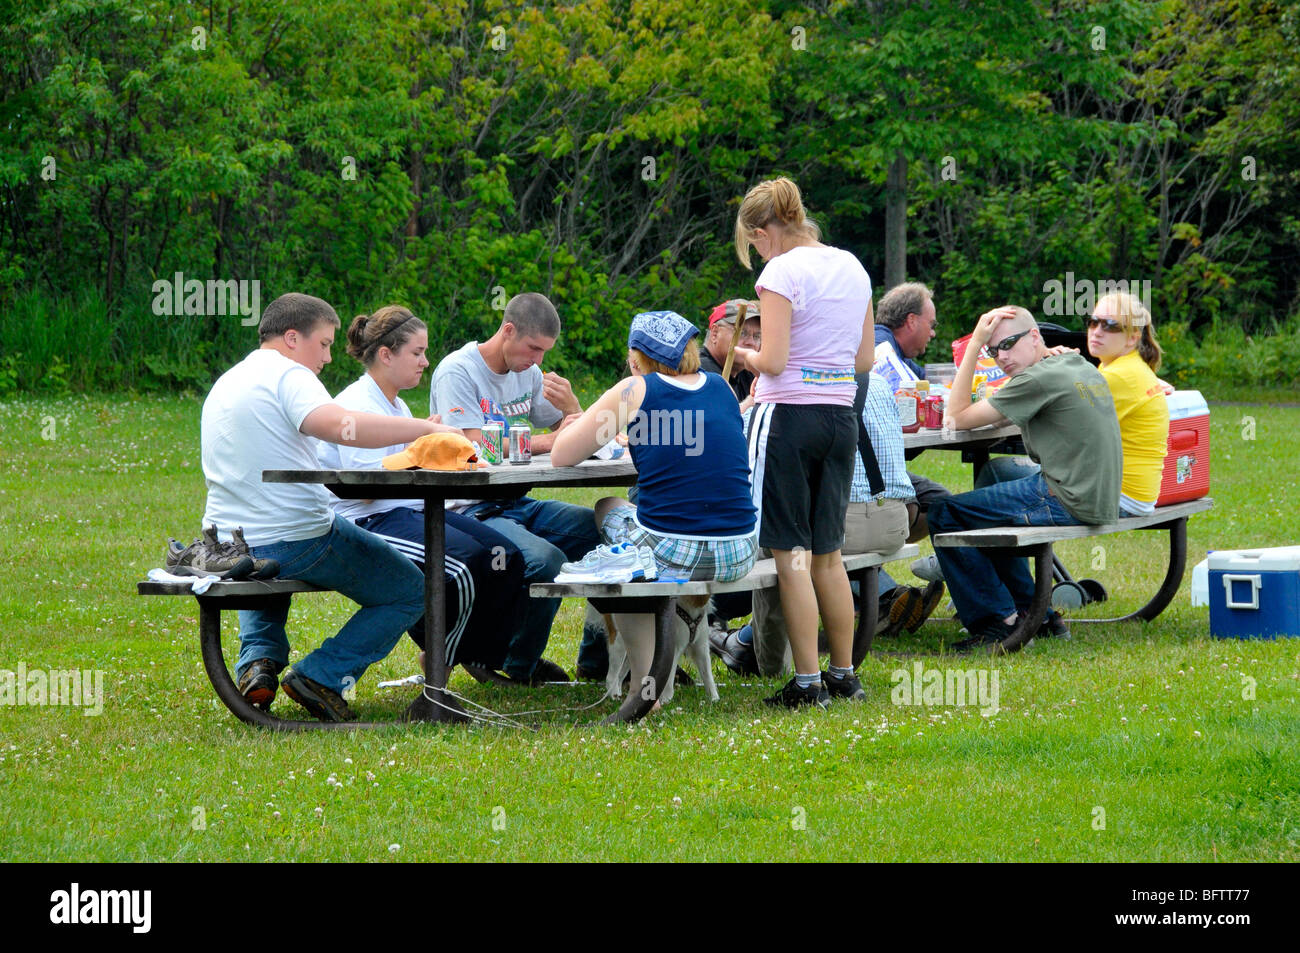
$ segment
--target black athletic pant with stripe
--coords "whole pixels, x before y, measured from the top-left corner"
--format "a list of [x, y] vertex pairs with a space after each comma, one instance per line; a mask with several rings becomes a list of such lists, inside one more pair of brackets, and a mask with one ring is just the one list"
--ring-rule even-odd
[[[446, 512], [446, 548], [445, 561], [447, 634], [446, 639], [446, 665], [473, 664], [496, 670], [502, 668], [512, 637], [519, 625], [526, 593], [524, 585], [525, 564], [523, 555], [508, 539], [477, 520], [454, 512]], [[424, 561], [423, 513], [402, 507], [358, 520], [357, 525], [381, 537], [423, 569]], [[417, 645], [424, 646], [424, 621], [422, 617], [408, 632]]]

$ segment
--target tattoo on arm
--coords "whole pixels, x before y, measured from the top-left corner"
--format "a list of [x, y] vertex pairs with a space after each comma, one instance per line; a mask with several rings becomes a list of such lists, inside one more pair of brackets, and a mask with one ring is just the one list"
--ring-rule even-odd
[[619, 427], [619, 433], [625, 430], [629, 422], [628, 418], [629, 402], [634, 386], [634, 382], [630, 379], [625, 386], [620, 396], [619, 419], [618, 423]]

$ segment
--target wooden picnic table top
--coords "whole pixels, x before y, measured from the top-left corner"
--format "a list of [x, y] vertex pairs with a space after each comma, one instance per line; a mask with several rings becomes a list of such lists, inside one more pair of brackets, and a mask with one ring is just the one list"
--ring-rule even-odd
[[399, 490], [403, 496], [445, 497], [451, 495], [473, 496], [476, 488], [498, 487], [525, 490], [529, 487], [547, 485], [571, 487], [629, 486], [636, 482], [637, 472], [628, 453], [619, 458], [612, 460], [589, 459], [575, 466], [557, 467], [551, 465], [549, 454], [535, 454], [529, 464], [513, 465], [508, 462], [470, 471], [358, 469], [313, 469], [263, 470], [264, 482], [283, 483], [320, 483], [331, 487], [340, 497], [339, 488], [365, 488], [368, 496], [381, 496], [384, 488]]
[[938, 429], [923, 428], [913, 433], [903, 433], [903, 444], [906, 451], [930, 449], [966, 449], [973, 446], [1021, 436], [1021, 430], [1014, 424], [1007, 423], [996, 426], [992, 425], [970, 430], [953, 430], [945, 432]]

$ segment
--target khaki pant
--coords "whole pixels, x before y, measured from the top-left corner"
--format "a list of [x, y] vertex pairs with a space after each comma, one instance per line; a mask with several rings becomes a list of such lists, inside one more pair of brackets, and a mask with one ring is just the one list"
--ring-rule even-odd
[[[906, 542], [909, 520], [906, 504], [900, 500], [884, 500], [877, 503], [873, 501], [850, 503], [846, 515], [846, 532], [842, 552], [846, 554], [873, 553], [886, 554], [894, 552]], [[791, 667], [791, 658], [788, 633], [777, 588], [753, 592], [753, 620], [755, 656], [760, 673], [765, 676], [781, 675]], [[770, 557], [770, 552], [764, 548], [761, 555], [765, 558]]]

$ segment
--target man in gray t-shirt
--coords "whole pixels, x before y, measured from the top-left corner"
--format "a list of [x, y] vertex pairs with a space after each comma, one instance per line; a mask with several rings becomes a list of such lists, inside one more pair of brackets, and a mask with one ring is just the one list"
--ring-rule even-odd
[[[488, 421], [500, 422], [507, 433], [511, 424], [526, 423], [535, 428], [559, 427], [568, 415], [583, 412], [569, 382], [555, 373], [543, 373], [538, 365], [560, 335], [560, 321], [554, 306], [543, 294], [525, 293], [510, 299], [499, 330], [484, 343], [471, 342], [441, 360], [431, 382], [431, 413], [440, 414], [444, 423], [463, 429], [469, 440], [482, 441], [482, 428]], [[569, 680], [566, 671], [542, 657], [561, 600], [527, 598], [526, 589], [533, 582], [552, 582], [564, 562], [580, 559], [601, 542], [592, 509], [572, 504], [524, 497], [511, 500], [454, 500], [448, 506], [479, 520], [511, 540], [525, 556], [525, 615], [520, 629], [513, 635], [503, 669], [514, 680], [525, 684]], [[602, 678], [608, 660], [606, 643], [584, 640], [577, 662], [585, 674], [597, 670]], [[533, 453], [550, 453], [555, 433], [537, 433], [532, 438]]]
[[[1122, 453], [1118, 423], [1109, 389], [1099, 372], [1076, 353], [1053, 353], [1044, 345], [1035, 320], [1026, 309], [1007, 306], [981, 315], [953, 383], [945, 418], [945, 428], [970, 429], [1009, 420], [1020, 427], [1029, 456], [1042, 467], [1039, 473], [942, 499], [932, 504], [928, 515], [931, 534], [1007, 525], [1052, 525], [1101, 524], [1117, 520], [1122, 468]], [[958, 647], [1003, 641], [1033, 598], [1034, 584], [1025, 558], [993, 554], [990, 550], [943, 547], [935, 550], [958, 615], [972, 636]], [[989, 399], [971, 403], [971, 384], [979, 352], [986, 344], [1008, 379]], [[1049, 616], [1040, 630], [1064, 631], [1057, 618]]]

